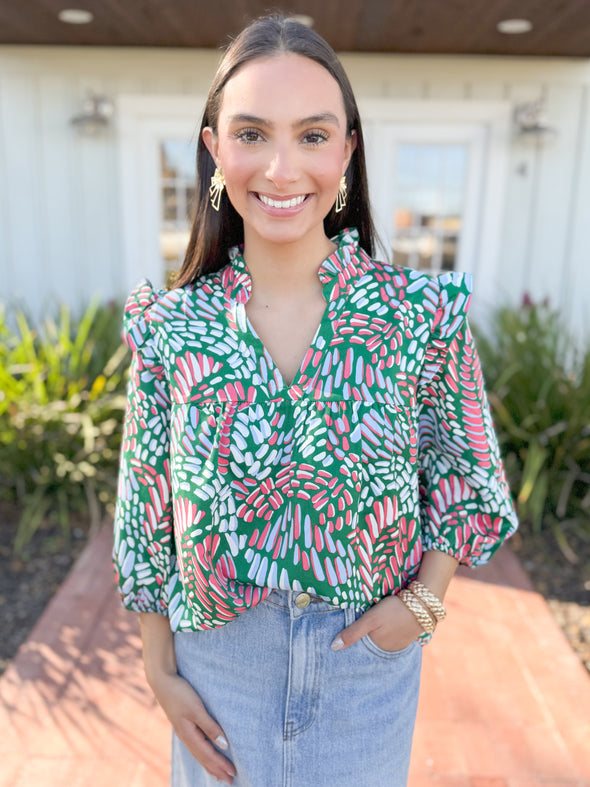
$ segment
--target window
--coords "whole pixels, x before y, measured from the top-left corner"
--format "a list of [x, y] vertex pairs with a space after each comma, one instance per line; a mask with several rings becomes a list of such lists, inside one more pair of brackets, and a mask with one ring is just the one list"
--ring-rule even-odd
[[168, 139], [160, 143], [160, 171], [161, 211], [159, 243], [162, 262], [167, 278], [181, 266], [189, 238], [195, 194], [195, 149], [185, 141]]
[[372, 208], [379, 237], [385, 248], [377, 250], [383, 257], [403, 266], [413, 267], [435, 275], [451, 270], [470, 273], [474, 280], [474, 310], [493, 298], [498, 286], [498, 267], [501, 251], [505, 179], [508, 168], [511, 133], [511, 108], [506, 102], [369, 99], [361, 103]]
[[395, 202], [391, 230], [394, 263], [433, 273], [457, 269], [458, 251], [463, 223], [463, 209], [465, 197], [468, 151], [465, 145], [455, 144], [401, 144], [397, 146]]

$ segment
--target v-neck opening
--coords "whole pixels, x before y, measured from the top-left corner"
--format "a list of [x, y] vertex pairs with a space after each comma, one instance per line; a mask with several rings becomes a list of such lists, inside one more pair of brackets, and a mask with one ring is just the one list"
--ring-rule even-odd
[[[262, 371], [262, 378], [269, 388], [277, 388], [275, 392], [290, 393], [294, 396], [314, 385], [318, 370], [323, 368], [326, 354], [338, 329], [339, 320], [338, 315], [344, 305], [346, 296], [363, 260], [363, 253], [359, 258], [358, 232], [354, 229], [347, 229], [331, 240], [337, 243], [337, 248], [323, 260], [317, 271], [326, 305], [313, 337], [304, 354], [292, 381], [287, 382], [269, 350], [257, 332], [246, 312], [246, 305], [252, 293], [252, 281], [240, 247], [233, 247], [230, 251], [230, 261], [225, 278], [226, 296], [234, 302], [236, 311], [241, 313], [241, 318], [236, 320], [236, 326], [241, 332], [249, 351], [251, 360], [256, 363], [263, 358], [267, 367], [266, 373]], [[307, 370], [313, 361], [313, 373], [308, 375]], [[269, 381], [270, 376], [274, 379], [274, 387]], [[319, 351], [320, 357], [315, 359]]]
[[252, 336], [259, 345], [259, 348], [262, 353], [270, 362], [272, 370], [276, 373], [281, 383], [281, 390], [288, 391], [298, 385], [300, 379], [307, 365], [306, 361], [313, 350], [320, 336], [330, 308], [330, 303], [326, 302], [325, 308], [311, 340], [303, 356], [295, 374], [291, 382], [287, 382], [279, 366], [276, 362], [271, 353], [254, 327], [246, 312], [245, 304], [242, 304], [244, 315], [245, 325]]

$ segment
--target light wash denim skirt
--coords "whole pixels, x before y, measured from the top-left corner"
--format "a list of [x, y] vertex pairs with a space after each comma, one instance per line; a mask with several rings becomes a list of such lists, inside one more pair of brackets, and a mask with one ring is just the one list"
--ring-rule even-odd
[[[267, 599], [220, 628], [195, 632], [176, 632], [174, 636], [178, 671], [196, 690], [209, 712], [223, 728], [230, 747], [222, 752], [237, 768], [234, 787], [406, 787], [418, 698], [422, 652], [417, 640], [399, 652], [383, 651], [367, 636], [345, 649], [333, 652], [329, 646], [337, 634], [363, 613], [350, 609], [342, 610], [312, 596], [313, 601], [303, 609], [296, 607], [297, 592], [273, 591]], [[173, 732], [171, 787], [218, 787], [218, 782], [201, 767]]]

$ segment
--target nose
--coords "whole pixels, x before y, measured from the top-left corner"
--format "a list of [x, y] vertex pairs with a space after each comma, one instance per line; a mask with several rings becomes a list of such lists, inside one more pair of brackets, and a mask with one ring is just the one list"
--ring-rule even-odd
[[276, 148], [273, 152], [266, 171], [266, 177], [278, 188], [282, 188], [296, 181], [299, 176], [296, 158], [296, 154], [287, 146], [281, 146], [280, 148]]

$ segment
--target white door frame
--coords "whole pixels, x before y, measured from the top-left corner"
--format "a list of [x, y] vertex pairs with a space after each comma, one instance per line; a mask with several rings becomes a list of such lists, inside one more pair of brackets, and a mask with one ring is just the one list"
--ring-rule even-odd
[[388, 99], [371, 99], [358, 102], [366, 137], [367, 163], [372, 202], [377, 225], [386, 243], [389, 237], [394, 198], [392, 185], [386, 181], [395, 171], [395, 145], [401, 142], [464, 143], [470, 146], [466, 190], [469, 202], [466, 206], [458, 263], [460, 269], [472, 273], [474, 277], [475, 304], [493, 300], [490, 295], [496, 285], [501, 243], [503, 208], [511, 139], [511, 105], [507, 102], [485, 101], [399, 101]]
[[117, 104], [123, 252], [124, 268], [122, 275], [125, 291], [129, 291], [143, 278], [148, 278], [157, 288], [164, 285], [165, 269], [162, 263], [159, 245], [159, 236], [162, 210], [161, 201], [159, 148], [161, 141], [167, 138], [182, 139], [193, 145], [195, 153], [202, 109], [205, 103], [205, 96], [154, 96], [120, 95]]

